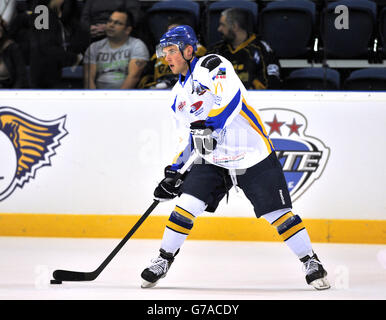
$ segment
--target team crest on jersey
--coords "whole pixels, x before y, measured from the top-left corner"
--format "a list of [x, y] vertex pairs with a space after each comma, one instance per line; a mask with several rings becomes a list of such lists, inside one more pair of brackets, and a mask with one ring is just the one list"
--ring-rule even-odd
[[186, 102], [185, 101], [181, 101], [178, 106], [178, 110], [181, 111], [183, 110], [186, 104]]
[[191, 108], [190, 113], [194, 113], [196, 117], [197, 116], [200, 115], [203, 111], [202, 104], [203, 106], [203, 101], [199, 101], [191, 105]]
[[322, 174], [326, 166], [330, 154], [330, 150], [320, 139], [305, 134], [308, 129], [307, 117], [296, 111], [285, 109], [273, 109], [261, 109], [260, 113], [265, 122], [265, 126], [276, 151], [278, 158], [282, 165], [290, 194], [293, 201], [299, 198]]
[[35, 178], [36, 173], [42, 166], [51, 166], [51, 157], [55, 155], [55, 150], [60, 144], [60, 140], [68, 133], [64, 127], [66, 116], [53, 120], [41, 120], [11, 107], [0, 107], [0, 202], [10, 196], [17, 187], [22, 188], [31, 178]]

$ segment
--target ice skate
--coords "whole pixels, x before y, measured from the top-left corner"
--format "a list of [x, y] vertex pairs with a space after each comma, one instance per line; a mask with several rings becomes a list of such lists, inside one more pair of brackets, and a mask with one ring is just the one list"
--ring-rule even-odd
[[164, 250], [160, 248], [160, 254], [157, 258], [152, 260], [152, 265], [147, 268], [142, 272], [141, 276], [143, 280], [141, 287], [144, 288], [150, 288], [155, 286], [160, 279], [165, 277], [170, 267], [174, 260], [175, 255], [179, 252], [174, 255], [172, 253], [168, 253]]
[[321, 263], [316, 254], [315, 253], [312, 257], [308, 256], [308, 255], [301, 259], [304, 265], [304, 270], [306, 274], [306, 279], [307, 283], [313, 287], [318, 290], [322, 290], [329, 289], [330, 285], [326, 277], [327, 276], [327, 272], [323, 267]]

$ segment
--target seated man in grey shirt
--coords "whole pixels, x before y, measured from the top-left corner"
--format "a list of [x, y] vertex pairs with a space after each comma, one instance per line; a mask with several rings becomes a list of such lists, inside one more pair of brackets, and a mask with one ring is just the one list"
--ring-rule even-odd
[[94, 89], [128, 89], [135, 88], [141, 76], [143, 70], [149, 58], [149, 52], [144, 42], [138, 38], [130, 37], [133, 21], [132, 15], [128, 12], [117, 10], [112, 13], [106, 25], [106, 33], [107, 37], [99, 41], [92, 43], [85, 53], [84, 62], [84, 72], [85, 88]]

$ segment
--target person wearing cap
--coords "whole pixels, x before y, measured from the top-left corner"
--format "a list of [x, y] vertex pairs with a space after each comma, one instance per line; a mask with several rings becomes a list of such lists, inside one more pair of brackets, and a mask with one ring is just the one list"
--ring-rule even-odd
[[[186, 24], [171, 29], [162, 36], [156, 50], [157, 56], [164, 57], [173, 73], [179, 75], [179, 79], [171, 91], [170, 105], [178, 129], [186, 138], [181, 140], [182, 150], [164, 170], [165, 178], [159, 183], [154, 192], [154, 198], [158, 201], [166, 201], [179, 197], [166, 225], [161, 243], [160, 254], [141, 274], [143, 288], [154, 287], [160, 279], [165, 277], [181, 247], [192, 229], [196, 218], [205, 211], [214, 212], [221, 201], [232, 187], [241, 189], [253, 206], [256, 217], [263, 217], [275, 227], [287, 245], [305, 266], [307, 283], [321, 290], [330, 288], [326, 277], [327, 273], [313, 251], [308, 233], [299, 215], [292, 213], [292, 204], [281, 165], [276, 156], [275, 150], [259, 115], [248, 102], [247, 91], [228, 60], [218, 54], [211, 54], [198, 58], [194, 55], [197, 50], [197, 38], [192, 28]], [[183, 175], [179, 171], [187, 163], [197, 156], [196, 160]]]

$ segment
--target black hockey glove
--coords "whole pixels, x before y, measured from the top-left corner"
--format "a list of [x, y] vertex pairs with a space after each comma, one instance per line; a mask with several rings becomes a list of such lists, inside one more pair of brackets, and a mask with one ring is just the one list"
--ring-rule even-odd
[[191, 123], [190, 128], [193, 140], [194, 147], [199, 153], [203, 155], [207, 155], [211, 153], [216, 148], [217, 142], [212, 136], [213, 128], [211, 127], [207, 127], [204, 120]]
[[182, 183], [183, 176], [179, 172], [172, 170], [170, 165], [165, 168], [164, 172], [165, 178], [159, 183], [154, 192], [154, 196], [156, 200], [162, 201], [166, 201], [170, 200], [174, 198], [179, 194], [179, 190]]

